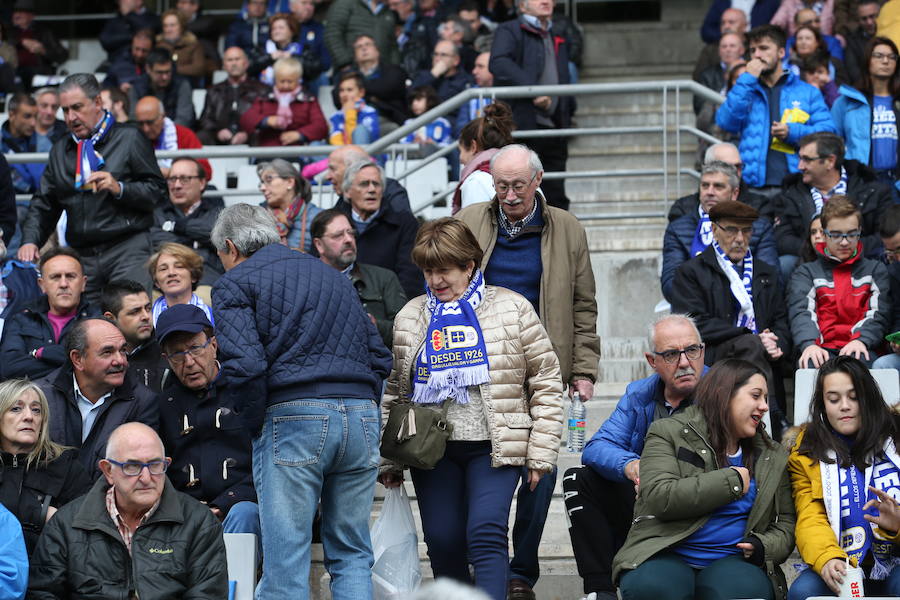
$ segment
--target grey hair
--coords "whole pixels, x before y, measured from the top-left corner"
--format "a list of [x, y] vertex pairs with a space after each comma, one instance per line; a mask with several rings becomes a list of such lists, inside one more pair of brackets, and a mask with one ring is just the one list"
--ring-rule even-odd
[[673, 313], [668, 315], [664, 315], [658, 318], [649, 326], [648, 335], [649, 346], [651, 351], [656, 350], [656, 335], [658, 327], [664, 324], [673, 323], [679, 323], [689, 325], [695, 334], [699, 342], [702, 343], [702, 337], [694, 319], [690, 315], [679, 313]]
[[462, 19], [457, 16], [452, 17], [447, 17], [441, 25], [443, 27], [451, 26], [455, 33], [465, 33], [465, 28]]
[[64, 339], [64, 348], [66, 356], [69, 357], [72, 351], [76, 351], [83, 355], [88, 345], [88, 332], [89, 324], [94, 321], [102, 321], [110, 324], [119, 329], [118, 324], [111, 319], [101, 316], [97, 316], [76, 320], [67, 334]]
[[508, 144], [500, 149], [490, 160], [490, 170], [494, 171], [495, 162], [504, 155], [510, 152], [518, 151], [527, 153], [529, 158], [529, 165], [532, 176], [543, 171], [543, 166], [536, 152], [522, 144]]
[[361, 161], [371, 161], [371, 158], [366, 152], [354, 149], [350, 149], [345, 151], [342, 157], [344, 166], [349, 166], [354, 163]]
[[299, 81], [303, 76], [303, 68], [301, 62], [297, 59], [293, 57], [284, 57], [276, 60], [273, 65], [273, 73], [286, 72], [296, 72]]
[[728, 142], [720, 142], [711, 145], [707, 149], [704, 155], [703, 163], [706, 164], [717, 160], [715, 156], [717, 149], [725, 147], [730, 147], [736, 151], [739, 155], [738, 147], [732, 143]]
[[33, 97], [36, 99], [45, 94], [50, 93], [56, 96], [58, 100], [59, 93], [57, 89], [52, 87], [42, 87], [33, 92]]
[[277, 176], [286, 179], [293, 179], [295, 183], [294, 190], [295, 195], [301, 194], [305, 187], [305, 180], [293, 164], [286, 160], [280, 158], [276, 158], [270, 161], [259, 163], [257, 167], [257, 173], [261, 180], [264, 172], [270, 171], [274, 172]]
[[231, 240], [240, 255], [244, 257], [249, 257], [258, 250], [268, 245], [281, 242], [274, 217], [263, 207], [240, 203], [225, 208], [219, 215], [210, 235], [211, 241], [218, 251], [227, 252], [226, 240]]
[[448, 578], [439, 578], [432, 583], [422, 586], [411, 598], [411, 600], [488, 600], [489, 597], [481, 590]]
[[361, 160], [351, 163], [345, 172], [342, 182], [342, 188], [346, 195], [346, 192], [352, 185], [356, 175], [364, 168], [369, 167], [373, 167], [377, 169], [383, 187], [385, 183], [385, 174], [384, 170], [381, 166], [367, 158], [366, 160]]
[[120, 442], [120, 438], [125, 437], [127, 432], [119, 431], [125, 429], [132, 429], [136, 426], [147, 429], [159, 442], [161, 452], [160, 456], [164, 458], [166, 457], [165, 447], [158, 433], [147, 425], [139, 422], [128, 422], [120, 425], [111, 432], [106, 445], [104, 457], [107, 459], [114, 457], [116, 458], [113, 460], [125, 458], [118, 453], [118, 446]]
[[714, 160], [704, 164], [701, 173], [701, 177], [704, 175], [714, 173], [720, 173], [726, 175], [731, 188], [737, 188], [739, 184], [736, 167], [722, 161]]
[[96, 77], [92, 74], [86, 73], [76, 73], [66, 77], [59, 87], [59, 93], [61, 94], [75, 88], [79, 88], [86, 95], [88, 99], [93, 100], [99, 96], [101, 89]]

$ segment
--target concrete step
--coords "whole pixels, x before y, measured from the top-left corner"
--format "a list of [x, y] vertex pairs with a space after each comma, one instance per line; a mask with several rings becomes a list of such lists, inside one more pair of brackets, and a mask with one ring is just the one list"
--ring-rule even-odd
[[[663, 219], [618, 219], [609, 221], [589, 220], [584, 222], [589, 248], [592, 253], [609, 252], [636, 252], [647, 251], [657, 254], [661, 251], [664, 230]], [[604, 381], [626, 381], [630, 379], [604, 379]]]
[[[697, 191], [698, 180], [688, 175], [677, 176], [671, 172], [666, 183], [663, 176], [623, 176], [589, 179], [571, 179], [566, 182], [566, 190], [570, 198], [587, 201], [618, 200], [625, 203], [635, 200], [646, 200], [655, 198], [659, 200], [661, 208], [666, 210], [676, 198]], [[658, 157], [658, 164], [647, 168], [662, 168], [661, 157]], [[614, 168], [611, 160], [608, 165], [593, 170]], [[669, 200], [664, 199], [667, 185]]]
[[[571, 171], [645, 169], [662, 169], [662, 154], [663, 150], [661, 144], [651, 145], [641, 145], [621, 144], [600, 149], [577, 149], [570, 151], [567, 163], [567, 169]], [[680, 156], [680, 164], [675, 163], [678, 156], [675, 145], [669, 145], [668, 150], [667, 164], [670, 169], [677, 165], [681, 168], [694, 168], [697, 154], [695, 149], [689, 150], [683, 147]]]

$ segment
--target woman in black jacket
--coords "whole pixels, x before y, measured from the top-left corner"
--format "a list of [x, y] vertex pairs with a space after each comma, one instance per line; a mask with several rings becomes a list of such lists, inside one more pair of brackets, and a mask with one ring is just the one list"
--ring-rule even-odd
[[0, 501], [21, 523], [29, 555], [33, 551], [44, 525], [58, 508], [87, 491], [91, 483], [87, 474], [77, 459], [77, 452], [50, 441], [48, 404], [45, 396], [39, 387], [26, 379], [11, 379], [0, 384]]

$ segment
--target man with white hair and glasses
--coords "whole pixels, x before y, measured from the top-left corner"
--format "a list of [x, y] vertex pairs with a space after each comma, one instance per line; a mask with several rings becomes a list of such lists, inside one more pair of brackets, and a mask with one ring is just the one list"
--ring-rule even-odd
[[[475, 204], [460, 211], [456, 216], [471, 228], [484, 252], [481, 266], [487, 282], [519, 292], [532, 303], [546, 329], [559, 360], [564, 383], [568, 385], [570, 397], [576, 391], [585, 402], [591, 398], [599, 367], [600, 341], [596, 333], [597, 310], [594, 281], [585, 230], [575, 217], [566, 211], [549, 205], [540, 188], [544, 173], [542, 164], [536, 153], [523, 145], [513, 144], [501, 149], [490, 161], [496, 196], [492, 201]], [[533, 491], [526, 485], [520, 486], [513, 537], [514, 557], [510, 566], [510, 600], [534, 599], [533, 587], [539, 576], [538, 548], [556, 479], [556, 471], [544, 477]]]

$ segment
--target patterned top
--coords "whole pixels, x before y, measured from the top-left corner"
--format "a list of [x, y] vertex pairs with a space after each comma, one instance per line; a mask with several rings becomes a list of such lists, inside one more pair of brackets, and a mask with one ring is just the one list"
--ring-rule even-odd
[[537, 213], [538, 207], [540, 202], [539, 198], [535, 195], [533, 207], [529, 215], [520, 221], [514, 223], [510, 221], [502, 209], [502, 205], [498, 210], [499, 214], [499, 224], [509, 238], [514, 238], [532, 221]]
[[[134, 532], [130, 530], [119, 512], [115, 502], [115, 488], [111, 485], [106, 494], [106, 507], [109, 514], [118, 531], [121, 536], [130, 555], [132, 551], [132, 540]], [[142, 518], [138, 526], [143, 525], [155, 512], [159, 506], [160, 501], [158, 500], [146, 513]]]

